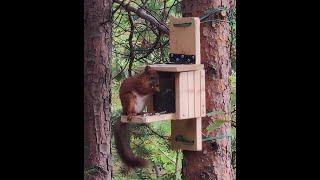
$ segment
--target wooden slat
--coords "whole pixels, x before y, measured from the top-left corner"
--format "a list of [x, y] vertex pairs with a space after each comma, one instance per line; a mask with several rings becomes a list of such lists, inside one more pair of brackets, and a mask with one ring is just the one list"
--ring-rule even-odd
[[180, 102], [180, 85], [179, 87], [180, 81], [180, 73], [176, 73], [178, 74], [175, 74], [175, 107], [176, 105], [175, 110], [176, 110], [175, 113], [177, 118], [179, 119], [180, 117], [180, 106], [179, 108]]
[[[168, 113], [166, 114], [155, 115], [149, 116], [133, 116], [131, 121], [129, 123], [148, 123], [160, 121], [176, 119], [175, 117], [175, 113]], [[128, 123], [127, 119], [127, 116], [121, 116], [121, 122]]]
[[[179, 72], [192, 71], [204, 69], [204, 65], [202, 64], [154, 64], [152, 65], [148, 65], [157, 71], [166, 72]], [[140, 71], [144, 70], [145, 66], [141, 66], [143, 67], [140, 67]]]
[[[171, 148], [174, 149], [179, 149], [193, 151], [201, 151], [202, 149], [202, 139], [201, 126], [202, 126], [201, 122], [201, 118], [190, 118], [192, 119], [179, 120], [175, 120], [171, 121], [171, 138], [172, 136], [171, 144]], [[194, 142], [190, 144], [182, 142], [177, 142], [176, 139], [177, 136], [182, 136], [186, 139]]]
[[176, 79], [176, 115], [177, 119], [184, 119], [188, 118], [188, 82], [187, 80], [188, 76], [187, 72], [180, 72], [182, 73], [178, 73]]
[[196, 42], [195, 46], [195, 50], [196, 60], [195, 64], [201, 64], [201, 50], [200, 35], [200, 19], [196, 19], [195, 22], [195, 44]]
[[201, 80], [200, 83], [201, 97], [200, 95], [201, 101], [200, 99], [201, 107], [201, 112], [200, 112], [202, 117], [206, 116], [206, 106], [205, 91], [205, 72], [204, 70], [200, 70], [200, 76]]
[[[182, 54], [191, 55], [196, 55], [196, 63], [194, 64], [200, 64], [200, 19], [197, 17], [189, 17], [177, 18], [171, 17], [173, 18], [170, 18], [171, 23], [169, 24], [170, 32], [170, 53]], [[186, 27], [179, 27], [173, 25], [175, 24], [180, 24], [182, 23], [191, 23], [191, 25]]]
[[201, 95], [200, 86], [200, 71], [194, 71], [195, 83], [195, 87], [194, 89], [195, 93], [194, 108], [195, 108], [194, 113], [195, 111], [194, 116], [196, 117], [200, 117], [200, 111], [201, 107], [200, 100]]
[[194, 118], [195, 116], [194, 117], [195, 106], [194, 101], [195, 103], [195, 94], [194, 89], [195, 89], [194, 85], [195, 87], [194, 75], [194, 71], [190, 71], [186, 73], [188, 74], [188, 118]]
[[202, 149], [202, 118], [200, 117], [198, 118], [196, 118], [196, 131], [195, 129], [196, 133], [195, 131], [196, 135], [196, 149], [197, 151], [201, 151]]

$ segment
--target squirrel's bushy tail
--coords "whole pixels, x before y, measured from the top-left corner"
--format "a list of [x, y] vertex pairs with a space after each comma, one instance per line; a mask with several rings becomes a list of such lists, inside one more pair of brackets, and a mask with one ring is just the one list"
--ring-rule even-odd
[[120, 120], [115, 123], [114, 128], [115, 143], [117, 151], [121, 159], [128, 167], [133, 168], [142, 168], [147, 166], [147, 161], [141, 158], [134, 155], [130, 147], [129, 142], [128, 123], [122, 123]]

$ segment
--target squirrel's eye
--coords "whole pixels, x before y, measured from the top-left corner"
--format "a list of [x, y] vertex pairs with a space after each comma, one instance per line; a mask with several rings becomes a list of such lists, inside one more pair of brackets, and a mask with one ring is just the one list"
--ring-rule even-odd
[[150, 79], [153, 80], [156, 78], [153, 76], [151, 76]]

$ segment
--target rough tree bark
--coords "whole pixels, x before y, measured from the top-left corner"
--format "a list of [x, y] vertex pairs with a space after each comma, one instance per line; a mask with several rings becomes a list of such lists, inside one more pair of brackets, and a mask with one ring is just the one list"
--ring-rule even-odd
[[112, 0], [85, 0], [84, 3], [84, 179], [97, 180], [111, 180], [112, 167], [111, 154], [111, 127], [110, 118], [111, 82], [111, 67], [112, 29], [111, 14]]
[[[201, 23], [201, 62], [205, 65], [206, 77], [206, 100], [207, 112], [218, 111], [230, 112], [230, 89], [229, 78], [231, 70], [231, 61], [229, 55], [229, 49], [230, 43], [228, 40], [230, 29], [228, 22], [213, 23]], [[203, 151], [201, 152], [184, 151], [183, 168], [182, 172], [184, 179], [190, 179], [233, 180], [233, 172], [231, 164], [231, 138], [222, 138], [224, 139], [203, 142]], [[198, 17], [202, 16], [206, 10], [223, 6], [229, 9], [232, 4], [232, 0], [182, 0], [182, 10], [184, 18], [189, 16]], [[210, 136], [226, 136], [231, 134], [231, 123], [225, 123], [225, 124], [210, 134]], [[203, 128], [203, 132], [206, 133], [206, 127], [212, 122], [217, 119], [231, 119], [228, 114], [222, 114], [202, 119]], [[223, 20], [227, 20], [225, 16]]]

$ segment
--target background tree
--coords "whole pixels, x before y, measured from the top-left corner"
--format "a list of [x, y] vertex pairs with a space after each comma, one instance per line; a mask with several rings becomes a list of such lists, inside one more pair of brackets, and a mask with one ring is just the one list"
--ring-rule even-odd
[[[232, 156], [230, 134], [231, 136], [231, 118], [230, 114], [231, 110], [230, 97], [230, 82], [229, 78], [231, 74], [230, 43], [229, 38], [230, 28], [226, 14], [232, 5], [232, 0], [200, 0], [196, 1], [190, 0], [182, 0], [182, 13], [184, 17], [205, 17], [206, 14], [212, 14], [206, 19], [210, 19], [208, 21], [202, 20], [200, 36], [201, 36], [201, 62], [205, 64], [206, 80], [206, 98], [207, 112], [213, 111], [214, 112], [224, 112], [222, 113], [215, 113], [210, 117], [202, 118], [203, 129], [203, 133], [210, 137], [221, 137], [221, 139], [214, 139], [203, 142], [203, 152], [184, 151], [183, 164], [183, 176], [186, 179], [203, 179], [226, 180], [233, 180], [233, 171], [231, 161]], [[218, 120], [225, 120], [224, 124], [212, 131], [208, 130], [208, 126]], [[219, 8], [226, 9], [218, 11]], [[216, 13], [212, 13], [216, 10]]]
[[112, 5], [112, 0], [85, 0], [84, 3], [84, 165], [85, 171], [84, 173], [85, 179], [100, 180], [111, 180], [112, 167], [111, 160], [111, 132], [110, 119], [111, 83], [111, 60], [112, 36], [111, 32], [112, 28], [112, 15], [111, 11]]

